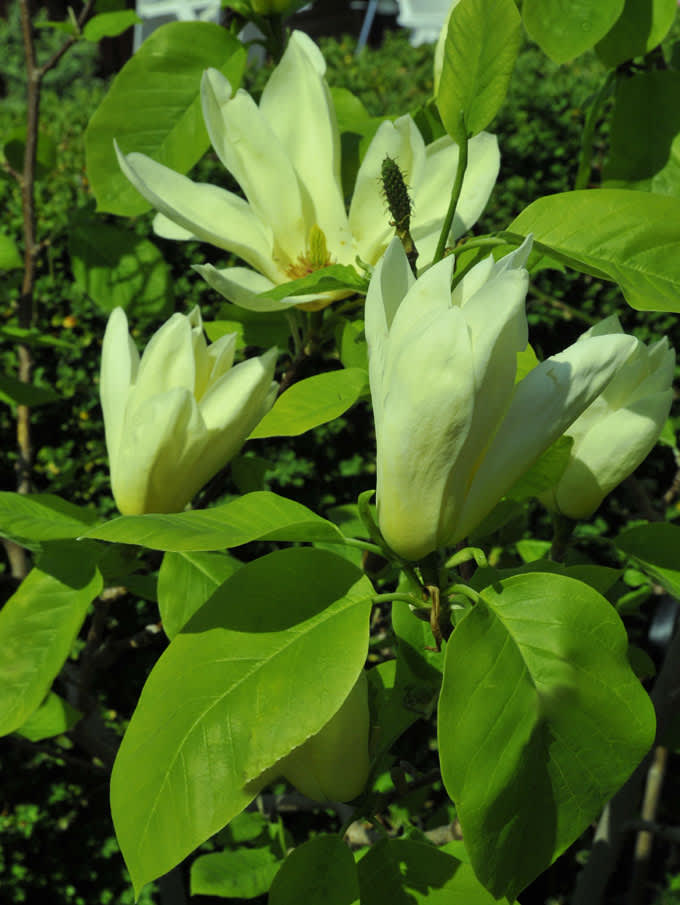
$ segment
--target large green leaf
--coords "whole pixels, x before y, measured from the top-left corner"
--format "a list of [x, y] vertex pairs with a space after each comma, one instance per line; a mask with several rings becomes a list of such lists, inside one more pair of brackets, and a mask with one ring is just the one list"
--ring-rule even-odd
[[482, 591], [481, 599], [458, 624], [448, 642], [438, 717], [439, 751], [444, 784], [455, 803], [471, 861], [481, 882], [496, 896], [515, 896], [582, 832], [637, 765], [653, 742], [655, 726], [653, 706], [628, 664], [626, 630], [612, 606], [588, 585], [562, 576], [537, 573], [515, 576]]
[[444, 52], [442, 69], [437, 95], [437, 107], [447, 131], [458, 144], [483, 130], [495, 116], [504, 100], [521, 41], [521, 22], [514, 0], [464, 0], [454, 8], [450, 17]]
[[322, 373], [295, 383], [278, 398], [273, 407], [259, 423], [250, 436], [254, 438], [262, 438], [274, 436], [296, 436], [338, 417], [355, 404], [368, 387], [368, 373], [361, 368], [348, 368]]
[[648, 193], [621, 189], [600, 189], [569, 192], [540, 198], [527, 207], [510, 225], [510, 231], [524, 235], [531, 233], [550, 255], [584, 272], [602, 276], [618, 283], [631, 307], [646, 310], [680, 311], [680, 256], [672, 252], [680, 246], [680, 200]]
[[310, 548], [288, 548], [254, 561], [234, 573], [176, 636], [150, 673], [120, 748], [111, 779], [112, 812], [117, 835], [137, 893], [144, 884], [170, 869], [241, 811], [272, 775], [261, 775], [285, 755], [323, 727], [344, 701], [357, 679], [367, 654], [372, 587], [356, 567], [331, 553]]
[[[680, 197], [680, 72], [673, 70], [652, 70], [629, 77], [621, 78], [617, 81], [615, 109], [611, 129], [609, 158], [603, 174], [606, 184]], [[645, 141], [640, 141], [640, 134], [645, 135]]]
[[680, 526], [667, 523], [651, 523], [630, 528], [619, 535], [616, 540], [617, 547], [626, 554], [635, 558], [649, 574], [675, 598], [680, 599]]
[[362, 905], [470, 905], [494, 905], [496, 899], [479, 882], [469, 864], [463, 863], [456, 858], [428, 843], [403, 839], [383, 839], [371, 848], [358, 864], [358, 871]]
[[28, 718], [40, 705], [69, 653], [74, 640], [84, 620], [89, 605], [102, 588], [101, 575], [87, 555], [87, 545], [62, 545], [51, 554], [43, 556], [38, 567], [34, 567], [0, 612], [0, 735], [5, 735], [22, 726]]
[[592, 47], [607, 34], [622, 13], [625, 0], [553, 0], [524, 0], [522, 11], [525, 27], [531, 38], [556, 62], [562, 63], [572, 59]]
[[359, 885], [356, 866], [350, 850], [338, 835], [323, 835], [311, 838], [290, 853], [274, 879], [268, 901], [268, 905], [351, 905], [359, 905]]
[[69, 703], [54, 692], [50, 692], [47, 697], [42, 703], [16, 731], [21, 736], [35, 742], [62, 734], [70, 730], [78, 721], [82, 715], [79, 711], [72, 707]]
[[268, 845], [252, 848], [240, 847], [234, 850], [211, 853], [200, 856], [191, 864], [191, 895], [216, 896], [227, 898], [249, 899], [266, 894], [279, 868], [280, 860]]
[[267, 491], [250, 493], [224, 504], [208, 509], [172, 514], [150, 514], [134, 516], [122, 516], [88, 531], [83, 536], [119, 543], [136, 544], [164, 551], [181, 552], [194, 552], [216, 550], [239, 546], [254, 540], [342, 542], [343, 536], [337, 527], [300, 504]]
[[20, 269], [23, 265], [23, 261], [15, 241], [12, 237], [3, 232], [0, 232], [0, 270], [7, 270]]
[[204, 330], [212, 343], [227, 333], [238, 333], [237, 348], [252, 346], [267, 348], [276, 345], [286, 349], [290, 334], [290, 328], [285, 316], [285, 310], [273, 312], [252, 311], [224, 301], [219, 310], [219, 320], [204, 323]]
[[24, 382], [7, 375], [0, 375], [0, 400], [10, 405], [23, 405], [31, 407], [35, 407], [57, 401], [62, 397], [50, 388], [37, 386], [33, 384]]
[[171, 311], [174, 293], [170, 270], [157, 246], [147, 239], [141, 238], [130, 230], [114, 225], [89, 220], [76, 223], [69, 232], [69, 251], [73, 276], [77, 285], [107, 314], [119, 306], [139, 316], [143, 314], [164, 317]]
[[85, 24], [82, 34], [86, 41], [97, 43], [103, 38], [118, 36], [134, 25], [143, 23], [134, 10], [117, 10], [115, 11], [103, 12], [94, 16]]
[[597, 52], [605, 64], [613, 68], [626, 61], [645, 54], [658, 45], [669, 31], [677, 10], [677, 0], [625, 0], [624, 10], [612, 28], [597, 45]]
[[165, 553], [158, 577], [158, 602], [164, 631], [171, 640], [201, 606], [208, 600], [219, 586], [243, 564], [229, 554], [219, 553], [170, 553]]
[[92, 510], [77, 506], [53, 494], [38, 494], [26, 495], [10, 492], [0, 492], [0, 536], [13, 540], [23, 546], [35, 548], [45, 541], [74, 538], [79, 536], [98, 519], [97, 513]]
[[186, 173], [202, 156], [209, 144], [201, 113], [199, 91], [202, 72], [209, 67], [217, 68], [226, 75], [235, 91], [240, 82], [245, 64], [246, 52], [236, 38], [225, 29], [213, 23], [197, 22], [172, 22], [155, 30], [116, 76], [106, 97], [91, 119], [85, 137], [88, 177], [100, 211], [130, 216], [149, 210], [149, 206], [120, 172], [113, 145], [115, 139], [124, 153], [139, 151], [181, 173]]

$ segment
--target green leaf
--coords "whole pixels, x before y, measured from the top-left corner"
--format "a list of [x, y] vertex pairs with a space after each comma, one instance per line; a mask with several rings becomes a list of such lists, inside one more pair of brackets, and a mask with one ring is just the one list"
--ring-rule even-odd
[[50, 388], [42, 387], [25, 383], [15, 378], [5, 375], [0, 375], [0, 400], [9, 405], [25, 405], [33, 408], [60, 400], [60, 395]]
[[38, 28], [45, 28], [60, 32], [70, 36], [76, 34], [76, 28], [74, 24], [70, 19], [60, 21], [55, 21], [33, 22], [31, 27]]
[[227, 333], [235, 333], [239, 335], [238, 347], [251, 346], [266, 348], [273, 346], [287, 347], [290, 332], [284, 311], [272, 312], [253, 311], [228, 303], [223, 303], [219, 312], [219, 320], [204, 323], [204, 330], [212, 343]]
[[367, 675], [372, 693], [371, 711], [374, 715], [374, 723], [381, 728], [374, 738], [373, 758], [376, 762], [389, 751], [396, 740], [418, 719], [429, 719], [434, 709], [441, 684], [443, 664], [443, 653], [432, 650], [434, 641], [429, 624], [416, 618], [405, 601], [393, 601], [391, 608], [392, 627], [397, 640], [396, 658], [382, 663], [368, 671]]
[[69, 703], [54, 692], [50, 692], [47, 697], [16, 732], [23, 737], [35, 742], [62, 734], [69, 731], [78, 721], [82, 715], [79, 711], [72, 707]]
[[370, 115], [360, 100], [347, 89], [336, 86], [330, 86], [331, 96], [335, 110], [341, 142], [341, 181], [344, 197], [349, 200], [353, 192], [360, 163], [367, 147], [380, 125], [387, 117], [374, 117]]
[[495, 897], [515, 896], [579, 836], [636, 767], [654, 740], [655, 723], [653, 706], [631, 669], [627, 658], [628, 640], [624, 626], [610, 604], [589, 586], [562, 576], [536, 573], [516, 576], [484, 590], [479, 601], [458, 624], [448, 642], [438, 718], [439, 750], [443, 781], [457, 808], [468, 852], [478, 878]]
[[664, 587], [674, 597], [680, 600], [680, 527], [669, 523], [652, 523], [631, 528], [618, 535], [615, 545], [624, 553], [634, 558], [652, 578]]
[[517, 353], [517, 369], [515, 377], [515, 383], [519, 382], [532, 370], [540, 363], [532, 346], [529, 343], [522, 352]]
[[573, 442], [573, 438], [564, 435], [552, 444], [538, 459], [513, 485], [507, 493], [507, 497], [516, 501], [522, 501], [536, 496], [552, 487], [559, 481], [569, 462]]
[[199, 856], [191, 865], [190, 880], [192, 895], [206, 895], [230, 898], [252, 898], [263, 895], [267, 892], [279, 868], [280, 860], [268, 846], [252, 848], [242, 848]]
[[383, 839], [373, 846], [357, 864], [361, 896], [361, 905], [471, 905], [494, 905], [496, 900], [478, 881], [471, 867], [449, 854], [428, 843], [403, 839]]
[[640, 310], [680, 311], [680, 257], [668, 251], [680, 245], [680, 200], [648, 193], [618, 189], [599, 189], [569, 192], [543, 197], [532, 203], [514, 220], [509, 229], [522, 235], [533, 234], [536, 241], [546, 247], [549, 254], [584, 272], [605, 277], [618, 283], [629, 305]]
[[265, 476], [272, 470], [273, 466], [271, 462], [261, 457], [253, 455], [235, 456], [230, 463], [232, 480], [239, 492], [243, 494], [265, 490]]
[[45, 541], [74, 538], [80, 536], [86, 528], [98, 521], [98, 517], [95, 511], [74, 505], [53, 494], [35, 494], [27, 495], [10, 492], [0, 492], [0, 535], [30, 549], [36, 549]]
[[442, 69], [437, 96], [437, 105], [448, 134], [459, 144], [483, 130], [495, 116], [504, 100], [521, 41], [521, 21], [514, 0], [466, 0], [455, 7], [450, 17], [444, 52]]
[[359, 905], [359, 885], [356, 866], [350, 850], [338, 835], [322, 835], [311, 838], [290, 853], [281, 867], [273, 882], [268, 901], [268, 905], [350, 905]]
[[84, 545], [81, 552], [63, 547], [53, 557], [44, 556], [39, 567], [34, 567], [0, 612], [0, 736], [22, 727], [28, 718], [40, 705], [67, 657], [86, 615], [89, 604], [104, 586], [99, 572], [86, 555]]
[[23, 265], [22, 259], [15, 241], [12, 237], [3, 232], [0, 232], [0, 270], [7, 270], [21, 269]]
[[141, 24], [142, 20], [133, 10], [121, 10], [101, 13], [93, 17], [85, 24], [82, 34], [87, 41], [97, 43], [103, 38], [118, 36], [134, 25]]
[[677, 8], [677, 0], [626, 0], [623, 12], [611, 29], [597, 45], [597, 53], [606, 65], [613, 68], [626, 61], [645, 54], [657, 46], [667, 34], [673, 22]]
[[216, 550], [239, 546], [254, 540], [342, 542], [342, 535], [337, 527], [300, 504], [267, 491], [250, 493], [214, 508], [166, 515], [158, 514], [119, 517], [87, 532], [84, 536], [118, 543], [137, 544], [160, 550], [176, 552], [192, 552]]
[[[36, 151], [36, 162], [35, 177], [42, 180], [53, 171], [56, 166], [57, 160], [57, 143], [53, 138], [43, 132], [39, 132]], [[5, 136], [3, 151], [8, 162], [17, 172], [23, 172], [26, 137], [26, 126], [18, 126]]]
[[107, 95], [89, 122], [85, 137], [88, 178], [96, 199], [98, 210], [132, 217], [147, 210], [149, 206], [120, 172], [113, 144], [115, 138], [124, 153], [141, 152], [181, 173], [187, 173], [210, 145], [201, 114], [199, 91], [202, 72], [209, 67], [215, 67], [228, 78], [234, 90], [239, 87], [247, 54], [236, 38], [223, 28], [213, 23], [197, 22], [172, 22], [156, 29], [116, 76]]
[[565, 576], [586, 584], [602, 595], [606, 595], [622, 576], [622, 571], [614, 568], [589, 564], [567, 565], [540, 558], [546, 555], [551, 545], [550, 543], [538, 540], [525, 539], [516, 542], [518, 552], [524, 561], [522, 566], [509, 569], [483, 568], [477, 569], [470, 581], [471, 587], [480, 591], [489, 586], [516, 575], [537, 572], [552, 573]]
[[349, 368], [319, 374], [295, 383], [278, 398], [273, 407], [258, 424], [250, 436], [251, 439], [279, 436], [296, 436], [335, 419], [353, 406], [368, 388], [368, 376], [366, 371], [358, 368]]
[[668, 418], [665, 423], [659, 438], [659, 443], [669, 446], [674, 450], [677, 450], [677, 439], [672, 419]]
[[259, 294], [260, 298], [272, 299], [278, 301], [291, 296], [301, 296], [329, 291], [347, 290], [348, 294], [355, 293], [366, 294], [368, 287], [368, 280], [357, 272], [355, 268], [349, 265], [333, 264], [327, 267], [318, 269], [308, 275], [292, 281], [280, 284], [269, 290]]
[[368, 373], [368, 357], [363, 320], [346, 321], [342, 320], [336, 332], [336, 338], [341, 362], [345, 368], [360, 368]]
[[215, 553], [170, 553], [165, 553], [158, 577], [158, 601], [164, 631], [171, 640], [194, 614], [212, 595], [217, 588], [243, 564], [229, 554]]
[[119, 306], [139, 316], [144, 314], [165, 317], [172, 308], [174, 292], [170, 271], [159, 250], [150, 240], [141, 238], [129, 229], [90, 220], [75, 224], [69, 235], [69, 250], [74, 281], [106, 314]]
[[[630, 77], [617, 79], [616, 100], [611, 129], [609, 158], [602, 177], [608, 186], [618, 186], [680, 197], [680, 85], [680, 72], [668, 69], [647, 71]], [[641, 134], [645, 134], [645, 141], [638, 140]]]
[[524, 0], [522, 11], [524, 24], [529, 35], [551, 59], [558, 63], [567, 62], [592, 47], [607, 34], [622, 13], [624, 6], [624, 0], [533, 0]]
[[551, 541], [545, 541], [531, 538], [528, 538], [517, 541], [516, 546], [518, 554], [524, 563], [534, 562], [548, 556], [550, 550], [552, 546]]
[[37, 329], [30, 329], [22, 328], [14, 324], [3, 324], [0, 328], [0, 338], [3, 340], [21, 343], [31, 346], [40, 346], [65, 349], [75, 351], [78, 347], [75, 342], [64, 340], [49, 334], [43, 334]]
[[269, 768], [322, 727], [340, 707], [355, 683], [367, 653], [372, 587], [357, 568], [331, 553], [310, 548], [288, 548], [254, 561], [234, 573], [176, 636], [155, 665], [145, 685], [118, 753], [111, 780], [111, 805], [117, 836], [136, 890], [167, 871], [238, 814], [276, 771]]

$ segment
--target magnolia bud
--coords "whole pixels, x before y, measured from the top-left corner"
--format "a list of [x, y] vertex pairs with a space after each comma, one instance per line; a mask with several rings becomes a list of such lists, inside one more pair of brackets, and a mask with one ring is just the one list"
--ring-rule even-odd
[[[635, 351], [604, 390], [565, 433], [573, 439], [569, 462], [558, 483], [540, 498], [546, 507], [574, 519], [589, 517], [598, 507], [605, 496], [634, 471], [647, 456], [658, 439], [668, 415], [673, 396], [672, 385], [676, 355], [664, 338], [649, 347], [637, 340]], [[585, 332], [576, 344], [596, 336], [620, 335], [622, 329], [617, 317], [611, 316]]]
[[103, 341], [100, 388], [113, 495], [122, 514], [163, 513], [181, 511], [197, 491], [237, 453], [253, 429], [273, 404], [278, 384], [271, 382], [276, 361], [276, 349], [233, 366], [236, 334], [228, 334], [208, 346], [203, 333], [200, 314], [197, 308], [188, 316], [175, 314], [152, 336], [141, 359], [128, 332], [126, 314], [118, 307], [110, 316]]
[[600, 394], [635, 350], [637, 340], [620, 334], [591, 335], [540, 364], [517, 382], [517, 356], [527, 346], [528, 330], [525, 309], [528, 275], [525, 265], [531, 241], [496, 262], [491, 256], [468, 271], [451, 292], [453, 256], [447, 257], [414, 279], [400, 244], [395, 239], [373, 273], [365, 304], [365, 328], [369, 357], [369, 373], [377, 442], [377, 510], [379, 527], [387, 544], [404, 559], [417, 560], [436, 550], [457, 543], [474, 530], [512, 485]]
[[278, 771], [303, 794], [316, 801], [349, 801], [361, 793], [367, 781], [369, 770], [368, 746], [370, 722], [366, 673], [362, 671], [355, 685], [338, 711], [322, 729], [293, 751], [278, 765]]

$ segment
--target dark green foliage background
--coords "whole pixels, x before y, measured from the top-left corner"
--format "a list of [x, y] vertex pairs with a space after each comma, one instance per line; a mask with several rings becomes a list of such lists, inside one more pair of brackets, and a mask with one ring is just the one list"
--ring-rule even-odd
[[[37, 184], [38, 240], [44, 244], [36, 290], [37, 321], [41, 329], [72, 344], [69, 352], [36, 351], [36, 383], [56, 389], [62, 401], [34, 411], [35, 487], [112, 514], [97, 385], [101, 341], [106, 317], [74, 283], [67, 249], [70, 226], [78, 216], [95, 211], [84, 167], [83, 132], [108, 83], [97, 76], [97, 47], [83, 43], [70, 53], [46, 82], [40, 129], [57, 143], [57, 167]], [[73, 759], [59, 760], [13, 739], [3, 740], [0, 761], [0, 886], [6, 903], [50, 901], [53, 905], [133, 902], [108, 816], [106, 773], [85, 771]], [[560, 69], [534, 47], [527, 45], [520, 56], [507, 102], [491, 129], [499, 134], [502, 154], [501, 176], [488, 209], [475, 232], [503, 229], [522, 208], [539, 196], [568, 189], [573, 184], [586, 105], [603, 78], [604, 69], [591, 53]], [[256, 441], [247, 452], [270, 462], [265, 485], [323, 512], [336, 505], [350, 502], [374, 484], [374, 450], [370, 409], [362, 403], [347, 416], [298, 439]], [[627, 308], [616, 288], [586, 277], [549, 271], [536, 275], [528, 302], [533, 340], [541, 357], [563, 348], [596, 318], [617, 311], [627, 329], [646, 339], [666, 335], [680, 349], [680, 330], [676, 316], [640, 314]], [[431, 96], [432, 47], [411, 48], [404, 33], [387, 33], [382, 47], [355, 55], [355, 39], [322, 40], [330, 84], [354, 91], [372, 115], [397, 114], [420, 107]], [[171, 268], [178, 311], [200, 304], [206, 321], [218, 315], [222, 303], [189, 268], [199, 262], [225, 263], [218, 251], [195, 243], [180, 244], [155, 239]], [[25, 82], [15, 7], [7, 22], [0, 20], [0, 57], [3, 61], [7, 94], [0, 108], [0, 136], [23, 124]], [[99, 694], [112, 726], [122, 726], [159, 648], [124, 655]], [[118, 602], [108, 626], [114, 637], [126, 638], [154, 619], [154, 605], [134, 598]], [[452, 819], [443, 795], [429, 799], [424, 791], [393, 807], [392, 822], [423, 812], [422, 829]], [[639, 515], [634, 498], [623, 488], [605, 503], [589, 533], [607, 534]], [[640, 471], [640, 480], [653, 500], [666, 490], [675, 470], [671, 450], [660, 447]], [[0, 209], [4, 211], [3, 228], [21, 244], [21, 201], [15, 182], [0, 168]], [[400, 739], [399, 753], [424, 770], [433, 764], [421, 729]], [[2, 323], [12, 324], [20, 287], [20, 271], [3, 275]], [[234, 187], [211, 152], [193, 171], [197, 178]], [[5, 405], [0, 410], [0, 445], [6, 452], [15, 449], [13, 412]], [[607, 123], [597, 133], [592, 181], [597, 185], [606, 153]], [[130, 221], [101, 218], [152, 238], [150, 213]], [[14, 489], [13, 455], [10, 451], [0, 465], [1, 488]], [[38, 46], [42, 60], [62, 41], [61, 36], [41, 30]], [[137, 319], [131, 310], [133, 332], [140, 345], [159, 324]], [[250, 70], [245, 85], [256, 94], [262, 88], [268, 69]], [[318, 827], [309, 815], [294, 825], [296, 842]], [[0, 352], [5, 373], [16, 372], [12, 346], [4, 342]], [[549, 538], [549, 527], [538, 509], [531, 516], [534, 533]], [[308, 363], [309, 374], [338, 365], [321, 355]], [[526, 524], [512, 526], [505, 539], [519, 540]], [[230, 477], [223, 492], [239, 492]], [[153, 901], [148, 889], [141, 901]]]

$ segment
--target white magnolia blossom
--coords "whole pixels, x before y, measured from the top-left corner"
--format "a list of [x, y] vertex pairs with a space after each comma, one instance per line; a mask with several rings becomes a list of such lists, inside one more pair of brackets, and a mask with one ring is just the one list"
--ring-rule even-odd
[[[574, 519], [589, 517], [598, 507], [606, 495], [635, 470], [647, 456], [657, 441], [667, 418], [673, 398], [672, 386], [675, 364], [675, 353], [665, 337], [649, 347], [637, 340], [634, 353], [602, 392], [565, 433], [574, 440], [568, 465], [556, 486], [541, 496], [541, 501], [549, 508]], [[597, 336], [619, 335], [623, 332], [618, 318], [614, 315], [597, 324], [582, 335], [576, 344]]]
[[[371, 266], [377, 263], [395, 231], [380, 186], [381, 165], [387, 154], [397, 162], [409, 187], [413, 205], [411, 231], [420, 255], [419, 264], [422, 268], [432, 260], [447, 209], [458, 162], [459, 147], [446, 135], [428, 146], [409, 115], [381, 124], [368, 148], [358, 172], [349, 211], [345, 209], [341, 180], [341, 145], [335, 111], [325, 77], [325, 62], [319, 49], [304, 33], [296, 31], [264, 88], [259, 106], [244, 89], [234, 93], [228, 80], [213, 68], [205, 71], [201, 85], [202, 110], [210, 140], [220, 160], [239, 183], [248, 201], [216, 185], [199, 184], [140, 153], [118, 154], [122, 170], [139, 192], [160, 212], [154, 223], [157, 233], [173, 239], [197, 238], [237, 255], [249, 265], [218, 269], [209, 264], [195, 267], [207, 282], [232, 302], [256, 310], [273, 310], [302, 303], [318, 307], [342, 295], [337, 293], [273, 300], [259, 298], [259, 294], [333, 263], [354, 265], [357, 257]], [[454, 241], [478, 219], [486, 204], [500, 168], [496, 136], [483, 132], [470, 141], [468, 164], [450, 238]]]
[[117, 307], [109, 318], [103, 342], [100, 388], [113, 495], [121, 514], [180, 512], [196, 492], [237, 453], [250, 433], [273, 404], [278, 385], [272, 381], [278, 351], [274, 348], [263, 355], [232, 366], [237, 336], [229, 333], [208, 346], [204, 337], [199, 309], [195, 308], [189, 316], [174, 314], [151, 338], [141, 359], [129, 333], [125, 312]]
[[527, 346], [528, 330], [525, 309], [528, 274], [524, 266], [530, 247], [530, 242], [496, 262], [490, 257], [473, 267], [451, 292], [453, 257], [447, 257], [414, 280], [400, 244], [394, 240], [373, 275], [367, 296], [365, 327], [369, 353], [369, 371], [377, 441], [377, 506], [379, 526], [387, 543], [400, 556], [413, 561], [466, 537], [528, 468], [602, 392], [636, 348], [636, 339], [623, 335], [589, 336], [540, 364], [516, 384], [517, 356]]

